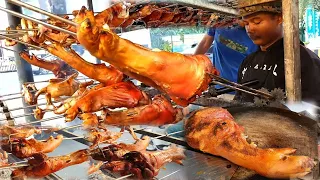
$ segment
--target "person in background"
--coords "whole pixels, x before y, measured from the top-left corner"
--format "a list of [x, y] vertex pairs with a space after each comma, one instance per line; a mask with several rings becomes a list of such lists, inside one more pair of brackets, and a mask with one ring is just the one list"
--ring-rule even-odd
[[[238, 25], [234, 27], [226, 27], [210, 28], [197, 47], [194, 54], [205, 54], [214, 42], [213, 47], [213, 64], [217, 69], [220, 73], [220, 76], [231, 81], [236, 82], [237, 80], [238, 70], [243, 60], [250, 54], [258, 50], [258, 46], [254, 44], [247, 34], [245, 30], [242, 25]], [[183, 130], [184, 120], [174, 125], [169, 126], [166, 130], [167, 133], [177, 133], [173, 136], [179, 137], [183, 136], [183, 132], [179, 133], [178, 132]], [[183, 112], [186, 117], [189, 113], [199, 108], [198, 106], [192, 105], [187, 106], [189, 107], [184, 108]], [[221, 86], [216, 86], [216, 88], [221, 88]]]
[[[213, 64], [216, 69], [220, 72], [220, 76], [231, 81], [236, 82], [238, 78], [237, 79], [238, 74], [238, 70], [243, 60], [250, 54], [258, 50], [258, 46], [254, 44], [248, 36], [246, 31], [242, 24], [240, 24], [234, 27], [228, 27], [210, 28], [197, 47], [194, 54], [205, 54], [213, 43]], [[215, 86], [218, 88], [219, 86]]]
[[[279, 0], [267, 3], [259, 3], [251, 4], [244, 0], [239, 0], [239, 4], [247, 4], [240, 8], [240, 14], [242, 18], [249, 36], [256, 45], [260, 46], [258, 51], [250, 55], [244, 60], [239, 69], [238, 79], [238, 83], [249, 81], [256, 78], [259, 82], [254, 88], [257, 89], [264, 88], [270, 91], [279, 88], [285, 91], [284, 48], [283, 35], [283, 31], [282, 4]], [[318, 88], [320, 85], [320, 59], [315, 53], [305, 47], [301, 41], [300, 45], [301, 77], [302, 100], [318, 106], [320, 105], [320, 92]], [[252, 102], [254, 99], [253, 95], [237, 92], [235, 99], [248, 102]], [[295, 35], [299, 38], [299, 33]]]

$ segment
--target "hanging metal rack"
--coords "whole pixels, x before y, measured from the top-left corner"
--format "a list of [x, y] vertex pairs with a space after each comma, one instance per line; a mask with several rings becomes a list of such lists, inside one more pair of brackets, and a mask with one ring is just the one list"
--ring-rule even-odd
[[[225, 3], [217, 3], [217, 1], [212, 1], [213, 6], [208, 3], [208, 1], [202, 0], [188, 0], [184, 1], [180, 0], [178, 0], [174, 2], [180, 5], [181, 4], [187, 5], [191, 5], [194, 7], [198, 7], [201, 9], [208, 9], [208, 12], [219, 12], [223, 14], [229, 15], [232, 17], [236, 15], [237, 14], [232, 7], [236, 6], [236, 1], [230, 1], [226, 0]], [[140, 130], [136, 130], [136, 133], [139, 133], [151, 136], [152, 137], [161, 137], [159, 139], [178, 144], [188, 147], [184, 140], [172, 137], [169, 136], [172, 134], [168, 135], [161, 135], [143, 130], [138, 129]], [[74, 137], [75, 135], [75, 141], [85, 144], [82, 138], [76, 138], [76, 135], [67, 131], [61, 131], [65, 137], [69, 136], [70, 137]], [[46, 119], [38, 121], [28, 123], [26, 124], [31, 124], [40, 122], [44, 122], [49, 120], [53, 120], [57, 117], [53, 117], [53, 119]], [[138, 24], [135, 26], [133, 26], [133, 30], [135, 28], [145, 28], [145, 26], [142, 26]], [[201, 154], [203, 157], [207, 158], [211, 156], [209, 156]], [[167, 177], [171, 175], [171, 173], [166, 174], [168, 175], [162, 177]], [[2, 9], [0, 9], [1, 10], [5, 11], [9, 13], [10, 12], [9, 11]], [[23, 17], [27, 19], [25, 16], [20, 16], [18, 17]], [[9, 0], [7, 1], [11, 2], [15, 1]], [[55, 27], [51, 29], [55, 29], [59, 30]], [[126, 178], [124, 175], [123, 177], [119, 177], [122, 178]], [[43, 25], [49, 25], [44, 23], [43, 23]], [[175, 26], [179, 26], [177, 25], [172, 25]], [[66, 30], [61, 31], [65, 32]], [[71, 32], [67, 32], [65, 33], [70, 33]], [[74, 35], [76, 34], [72, 34], [70, 35]], [[13, 14], [11, 11], [10, 13]], [[228, 82], [227, 85], [229, 84]]]

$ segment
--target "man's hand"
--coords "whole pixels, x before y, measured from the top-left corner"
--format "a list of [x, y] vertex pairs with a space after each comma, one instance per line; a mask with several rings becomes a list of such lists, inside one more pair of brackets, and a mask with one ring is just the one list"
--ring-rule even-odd
[[197, 48], [194, 54], [196, 55], [199, 54], [205, 54], [208, 50], [212, 44], [214, 39], [214, 37], [207, 34], [206, 34], [201, 41], [197, 47]]

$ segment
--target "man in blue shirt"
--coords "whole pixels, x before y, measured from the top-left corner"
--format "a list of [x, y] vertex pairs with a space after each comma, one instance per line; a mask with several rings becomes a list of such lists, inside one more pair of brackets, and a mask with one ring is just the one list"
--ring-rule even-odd
[[[215, 67], [220, 72], [220, 76], [233, 82], [237, 82], [238, 76], [238, 70], [243, 60], [250, 54], [257, 51], [259, 47], [252, 42], [243, 26], [238, 25], [238, 26], [231, 28], [210, 28], [207, 33], [199, 44], [194, 54], [205, 54], [211, 46], [214, 40], [213, 49], [213, 64]], [[178, 123], [167, 128], [166, 132], [169, 133], [179, 132], [179, 131], [183, 130], [183, 121]], [[194, 106], [189, 106], [184, 109], [184, 114], [186, 115], [193, 110], [194, 110]], [[175, 136], [183, 136], [183, 132], [175, 134]], [[221, 88], [221, 86], [216, 86], [216, 88]]]
[[246, 29], [239, 25], [232, 28], [210, 28], [207, 33], [199, 44], [194, 54], [205, 54], [211, 46], [214, 40], [213, 49], [213, 64], [217, 69], [220, 73], [220, 76], [233, 82], [237, 82], [238, 70], [243, 60], [250, 54], [258, 50], [258, 46], [254, 44], [247, 34]]

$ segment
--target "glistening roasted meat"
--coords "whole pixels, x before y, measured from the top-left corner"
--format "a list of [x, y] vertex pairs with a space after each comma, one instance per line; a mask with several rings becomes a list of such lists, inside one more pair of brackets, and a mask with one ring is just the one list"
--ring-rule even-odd
[[122, 82], [105, 87], [92, 91], [78, 99], [75, 105], [74, 105], [66, 111], [66, 121], [71, 121], [80, 113], [86, 113], [99, 111], [102, 107], [111, 108], [117, 108], [124, 107], [131, 108], [140, 105], [144, 105], [149, 103], [150, 101], [149, 97], [142, 91], [141, 91], [131, 82]]
[[42, 94], [45, 94], [46, 96], [47, 105], [53, 105], [51, 98], [59, 98], [62, 96], [72, 96], [79, 88], [80, 82], [74, 79], [78, 76], [78, 73], [75, 73], [69, 77], [67, 78], [69, 79], [50, 79], [49, 81], [49, 85], [48, 85], [45, 87], [36, 92], [34, 99], [34, 103], [38, 103], [37, 102], [38, 97]]
[[161, 167], [170, 162], [174, 162], [178, 164], [182, 164], [182, 161], [185, 157], [184, 150], [175, 146], [173, 146], [166, 150], [153, 152], [142, 152], [132, 151], [128, 153], [123, 156], [122, 160], [109, 162], [103, 167], [113, 172], [118, 172], [122, 175], [134, 174], [133, 178], [138, 179], [152, 179], [157, 176], [159, 172]]
[[111, 66], [107, 66], [104, 64], [93, 64], [85, 60], [74, 51], [75, 50], [70, 49], [68, 50], [65, 48], [60, 44], [55, 43], [48, 46], [47, 45], [47, 50], [54, 55], [60, 58], [72, 67], [76, 69], [83, 74], [90, 78], [98, 81], [106, 86], [120, 82], [123, 80], [123, 73]]
[[11, 139], [18, 138], [25, 138], [29, 137], [34, 134], [41, 134], [42, 131], [41, 130], [36, 128], [32, 126], [14, 127], [6, 125], [2, 125], [4, 126], [0, 126], [0, 136], [3, 136], [13, 138]]
[[31, 105], [35, 104], [34, 99], [35, 94], [37, 91], [37, 87], [36, 89], [35, 84], [23, 84], [22, 86], [23, 90], [22, 91], [22, 95], [24, 98], [25, 102], [29, 104], [30, 105]]
[[184, 55], [177, 53], [172, 53], [163, 51], [155, 52], [126, 40], [121, 38], [110, 30], [108, 27], [103, 28], [96, 26], [92, 12], [84, 9], [79, 11], [78, 18], [85, 17], [82, 23], [78, 25], [77, 32], [78, 41], [93, 55], [98, 58], [109, 63], [127, 75], [144, 83], [147, 85], [154, 87], [167, 93], [177, 104], [185, 106], [189, 103], [195, 100], [196, 96], [201, 94], [205, 90], [206, 90], [211, 79], [207, 73], [218, 74], [216, 70], [214, 69], [210, 60], [206, 55]]
[[32, 155], [33, 159], [28, 160], [28, 162], [29, 166], [27, 167], [20, 168], [13, 171], [12, 176], [13, 177], [17, 177], [17, 178], [21, 177], [36, 178], [41, 178], [58, 171], [69, 166], [80, 164], [88, 160], [88, 154], [87, 150], [80, 150], [73, 153], [66, 155], [54, 157], [47, 157], [45, 154], [41, 153], [34, 154]]
[[244, 137], [244, 129], [238, 125], [237, 125], [232, 116], [228, 111], [222, 108], [205, 108], [207, 109], [200, 110], [194, 113], [187, 121], [185, 126], [186, 132], [186, 140], [189, 145], [204, 152], [223, 157], [236, 164], [255, 171], [259, 174], [271, 178], [291, 178], [302, 177], [309, 173], [315, 165], [313, 159], [306, 156], [296, 156], [290, 155], [297, 150], [290, 148], [274, 148], [262, 149], [248, 143]]
[[87, 86], [93, 85], [94, 81], [87, 81], [89, 82], [82, 83], [79, 85], [79, 89], [69, 98], [64, 101], [63, 102], [59, 107], [54, 110], [54, 113], [57, 114], [62, 114], [64, 113], [71, 107], [75, 104], [76, 104], [76, 101], [91, 91], [92, 91], [104, 86], [103, 84], [99, 84], [90, 89], [87, 88]]
[[64, 62], [60, 60], [47, 61], [36, 57], [35, 55], [29, 56], [29, 54], [28, 53], [23, 51], [19, 53], [20, 57], [21, 57], [29, 63], [31, 64], [47, 70], [50, 71], [52, 71], [56, 78], [65, 78], [75, 73], [75, 71], [68, 65]]
[[91, 153], [91, 157], [95, 160], [104, 161], [108, 161], [108, 162], [120, 160], [122, 157], [122, 156], [131, 151], [139, 151], [137, 152], [145, 151], [148, 146], [150, 141], [150, 137], [146, 136], [145, 135], [142, 139], [138, 139], [134, 144], [125, 144], [123, 143], [110, 145], [102, 148], [103, 149], [94, 149]]
[[152, 101], [152, 103], [147, 105], [136, 107], [121, 111], [110, 111], [106, 113], [105, 117], [103, 117], [103, 123], [110, 125], [147, 125], [158, 126], [168, 124], [173, 124], [183, 119], [182, 110], [179, 108], [174, 108], [170, 102], [164, 96], [160, 95], [156, 95]]
[[34, 154], [39, 153], [48, 153], [54, 151], [61, 143], [63, 139], [63, 135], [59, 135], [55, 138], [54, 139], [51, 135], [46, 141], [39, 141], [33, 138], [28, 140], [26, 139], [19, 139], [15, 140], [8, 144], [5, 144], [1, 146], [4, 150], [11, 153], [17, 157], [20, 158], [25, 158], [30, 157]]
[[108, 143], [110, 144], [114, 142], [121, 137], [123, 133], [121, 132], [114, 132], [107, 130], [109, 129], [103, 128], [102, 127], [102, 131], [98, 131], [97, 129], [91, 129], [89, 133], [88, 132], [87, 140], [93, 143], [92, 144], [90, 147], [90, 148], [94, 148], [96, 146], [101, 143]]

